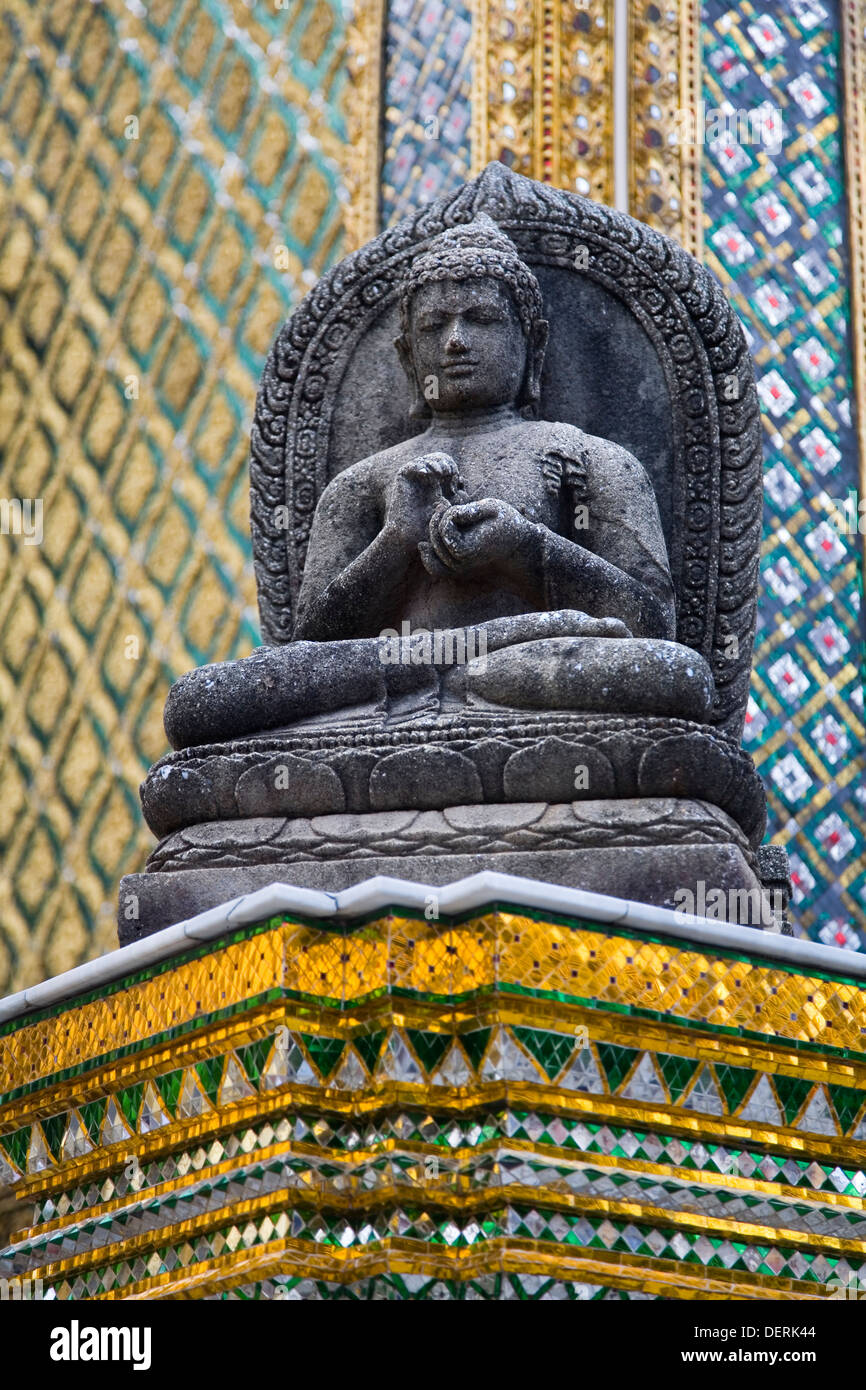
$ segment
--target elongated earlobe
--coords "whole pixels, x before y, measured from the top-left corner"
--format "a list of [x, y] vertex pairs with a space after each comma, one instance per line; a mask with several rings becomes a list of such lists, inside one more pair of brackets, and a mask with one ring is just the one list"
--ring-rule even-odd
[[541, 391], [541, 377], [549, 333], [549, 323], [545, 320], [537, 320], [533, 326], [531, 341], [527, 341], [527, 363], [521, 395], [520, 404], [536, 415]]
[[409, 419], [418, 420], [426, 418], [430, 415], [429, 407], [420, 389], [411, 352], [410, 344], [404, 335], [400, 334], [393, 342], [409, 384], [411, 401], [409, 411]]

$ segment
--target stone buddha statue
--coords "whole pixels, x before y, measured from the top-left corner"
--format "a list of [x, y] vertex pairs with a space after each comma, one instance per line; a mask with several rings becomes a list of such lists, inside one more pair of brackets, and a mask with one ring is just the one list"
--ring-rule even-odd
[[[198, 669], [174, 685], [166, 709], [166, 729], [175, 748], [363, 712], [386, 720], [439, 710], [452, 716], [460, 706], [600, 710], [704, 717], [713, 699], [712, 675], [700, 655], [675, 643], [674, 593], [656, 499], [644, 468], [626, 449], [570, 425], [535, 419], [548, 330], [539, 283], [508, 237], [485, 215], [441, 233], [411, 264], [400, 294], [401, 333], [394, 343], [411, 385], [414, 416], [431, 415], [426, 431], [347, 467], [332, 480], [318, 502], [309, 543], [292, 644], [262, 649], [245, 660]], [[454, 651], [482, 653], [482, 659], [454, 663]], [[433, 634], [441, 641], [424, 646], [416, 634]], [[393, 651], [399, 630], [405, 650]]]
[[671, 907], [700, 884], [762, 895], [764, 792], [741, 742], [754, 630], [761, 501], [760, 422], [751, 361], [742, 330], [714, 279], [673, 242], [599, 204], [524, 178], [494, 163], [473, 180], [391, 227], [327, 271], [277, 335], [259, 388], [250, 455], [252, 537], [264, 644], [243, 659], [204, 666], [179, 678], [168, 693], [164, 723], [173, 750], [152, 767], [141, 789], [144, 816], [159, 840], [144, 870], [121, 883], [119, 922], [123, 942], [277, 880], [330, 893], [378, 875], [442, 885], [487, 869]]

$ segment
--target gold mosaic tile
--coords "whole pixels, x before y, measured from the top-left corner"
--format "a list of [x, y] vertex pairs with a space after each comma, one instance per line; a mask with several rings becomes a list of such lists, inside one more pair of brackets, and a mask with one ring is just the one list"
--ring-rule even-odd
[[[642, 1010], [671, 1017], [664, 1023], [639, 1025], [676, 1031], [678, 1019], [711, 1029], [734, 1030], [733, 1050], [740, 1028], [783, 1042], [821, 1042], [860, 1054], [866, 1023], [866, 998], [858, 985], [824, 981], [759, 962], [710, 957], [691, 946], [630, 939], [585, 927], [539, 922], [515, 913], [490, 913], [457, 925], [387, 916], [356, 932], [334, 932], [287, 922], [223, 945], [124, 988], [110, 988], [102, 998], [71, 1006], [58, 1016], [26, 1021], [0, 1038], [0, 1065], [10, 1091], [128, 1045], [145, 1043], [163, 1033], [278, 988], [325, 1004], [328, 1000], [376, 1011], [375, 997], [388, 987], [420, 996], [453, 998], [491, 988], [496, 983], [540, 994], [539, 1002], [512, 1003], [514, 1008], [539, 1011], [553, 1020], [567, 1009], [562, 997], [593, 1001], [598, 1026], [604, 1034], [607, 1018], [622, 1019], [621, 1011]], [[473, 1002], [468, 1017], [484, 1010], [483, 996]]]
[[[341, 253], [347, 148], [343, 131], [344, 18], [332, 0], [293, 0], [271, 8], [220, 0], [207, 14], [191, 0], [129, 8], [122, 0], [68, 0], [62, 10], [11, 0], [0, 18], [0, 158], [6, 171], [0, 215], [0, 453], [0, 492], [8, 497], [43, 499], [45, 543], [35, 547], [6, 536], [0, 549], [0, 679], [4, 776], [4, 867], [0, 896], [0, 994], [38, 982], [114, 946], [117, 879], [140, 868], [153, 845], [138, 808], [138, 786], [147, 767], [166, 750], [160, 715], [170, 679], [200, 662], [245, 654], [257, 640], [248, 529], [246, 420], [274, 331], [319, 272]], [[275, 271], [273, 248], [289, 239], [289, 271]]]

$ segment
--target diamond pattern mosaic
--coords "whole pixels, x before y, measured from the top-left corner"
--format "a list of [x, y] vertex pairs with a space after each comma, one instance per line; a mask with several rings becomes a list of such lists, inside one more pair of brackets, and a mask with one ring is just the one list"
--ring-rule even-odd
[[470, 138], [472, 59], [472, 7], [452, 0], [390, 0], [387, 6], [386, 49], [383, 102], [384, 120], [381, 207], [381, 226], [389, 225], [424, 203], [450, 191], [470, 176]]
[[294, 1300], [401, 1300], [559, 1301], [640, 1300], [653, 1296], [603, 1286], [559, 1281], [541, 1276], [516, 1274], [484, 1276], [459, 1283], [423, 1275], [398, 1275], [374, 1278], [350, 1285], [285, 1277], [243, 1286], [228, 1293], [207, 1296], [232, 1300], [253, 1300], [279, 1298]]
[[137, 788], [147, 767], [166, 750], [160, 715], [169, 682], [194, 664], [246, 653], [258, 640], [248, 523], [247, 430], [261, 368], [277, 326], [323, 269], [342, 254], [343, 91], [345, 83], [341, 7], [326, 0], [287, 0], [283, 6], [234, 6], [227, 0], [154, 0], [146, 6], [67, 0], [55, 5], [8, 0], [0, 17], [0, 457], [0, 497], [42, 502], [42, 545], [11, 534], [0, 537], [0, 669], [3, 787], [0, 821], [4, 874], [0, 883], [0, 993], [55, 974], [114, 945], [116, 888], [120, 875], [140, 868], [153, 843], [140, 817]]
[[708, 111], [733, 113], [715, 131], [708, 121], [704, 161], [705, 260], [719, 276], [747, 330], [755, 363], [765, 429], [765, 540], [753, 689], [745, 737], [768, 791], [771, 837], [789, 848], [793, 873], [792, 919], [803, 935], [859, 950], [866, 944], [866, 766], [863, 700], [862, 534], [840, 534], [832, 516], [850, 494], [857, 503], [858, 469], [849, 320], [851, 314], [842, 138], [839, 10], [837, 0], [809, 0], [761, 5], [704, 0], [704, 97]]
[[806, 974], [753, 955], [711, 951], [584, 920], [530, 916], [500, 906], [474, 918], [426, 922], [395, 914], [338, 928], [275, 918], [31, 1017], [8, 1022], [0, 1032], [7, 1092], [0, 1100], [0, 1187], [36, 1204], [33, 1219], [0, 1250], [0, 1278], [42, 1282], [45, 1297], [407, 1298], [820, 1297], [865, 1275], [866, 987], [837, 974]]

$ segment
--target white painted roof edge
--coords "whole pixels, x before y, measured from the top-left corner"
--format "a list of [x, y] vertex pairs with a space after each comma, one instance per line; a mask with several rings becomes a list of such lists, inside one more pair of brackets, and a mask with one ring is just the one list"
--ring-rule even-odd
[[437, 915], [454, 915], [498, 902], [629, 927], [634, 930], [665, 934], [705, 948], [726, 948], [797, 967], [808, 967], [866, 979], [866, 956], [834, 947], [617, 898], [492, 871], [484, 871], [447, 885], [435, 886], [384, 876], [371, 878], [333, 895], [276, 882], [252, 893], [245, 894], [29, 988], [0, 1000], [0, 1023], [81, 994], [182, 952], [194, 943], [217, 938], [232, 928], [290, 911], [309, 918], [353, 918], [391, 906], [426, 910], [433, 902]]

